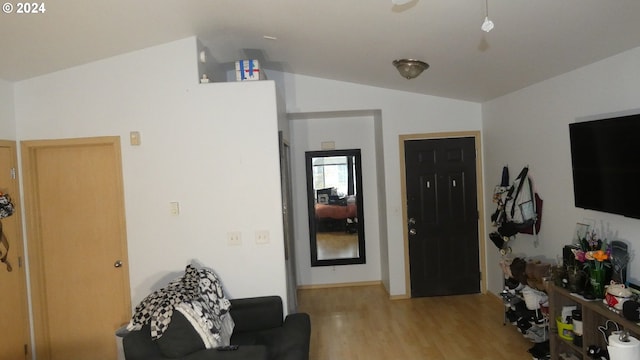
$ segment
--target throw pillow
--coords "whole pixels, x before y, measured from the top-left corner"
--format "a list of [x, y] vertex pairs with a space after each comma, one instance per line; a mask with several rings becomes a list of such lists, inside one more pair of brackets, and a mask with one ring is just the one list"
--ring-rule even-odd
[[174, 311], [172, 315], [171, 321], [168, 327], [160, 338], [156, 340], [157, 346], [165, 357], [172, 358], [179, 358], [200, 350], [205, 349], [205, 345], [199, 333], [194, 328], [189, 320], [179, 311]]
[[225, 346], [230, 344], [230, 338], [234, 327], [234, 323], [229, 313], [224, 314], [220, 316], [216, 316], [208, 307], [205, 303], [196, 300], [188, 302], [184, 302], [176, 306], [175, 310], [183, 315], [190, 323], [199, 336], [204, 344], [205, 348], [214, 348], [220, 346]]

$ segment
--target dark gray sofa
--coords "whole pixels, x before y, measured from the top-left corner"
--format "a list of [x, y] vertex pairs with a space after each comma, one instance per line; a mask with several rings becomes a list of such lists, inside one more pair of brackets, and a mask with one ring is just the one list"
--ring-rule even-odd
[[309, 360], [310, 320], [308, 314], [302, 313], [290, 314], [284, 319], [281, 297], [275, 296], [251, 298], [232, 299], [230, 313], [235, 323], [231, 343], [239, 346], [237, 350], [229, 351], [220, 351], [216, 349], [205, 349], [204, 344], [189, 322], [179, 312], [174, 311], [170, 325], [161, 338], [155, 341], [151, 339], [149, 325], [145, 325], [140, 331], [133, 331], [124, 336], [122, 340], [126, 360], [165, 360], [170, 359], [193, 360]]

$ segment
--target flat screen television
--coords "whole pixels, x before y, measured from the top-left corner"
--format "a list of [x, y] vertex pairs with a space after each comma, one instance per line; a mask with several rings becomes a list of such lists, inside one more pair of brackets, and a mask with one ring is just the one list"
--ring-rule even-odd
[[636, 114], [597, 120], [573, 123], [569, 125], [575, 206], [581, 208], [616, 214], [634, 218], [640, 218], [640, 114]]

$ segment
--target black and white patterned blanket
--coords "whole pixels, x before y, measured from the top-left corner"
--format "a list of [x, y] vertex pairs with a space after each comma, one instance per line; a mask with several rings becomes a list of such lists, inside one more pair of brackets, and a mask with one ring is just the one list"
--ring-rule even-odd
[[227, 345], [233, 326], [232, 317], [228, 314], [230, 307], [230, 302], [224, 295], [221, 283], [213, 271], [204, 268], [198, 269], [189, 264], [185, 270], [184, 276], [170, 283], [164, 288], [155, 291], [146, 297], [137, 307], [127, 329], [131, 331], [141, 329], [143, 325], [150, 323], [151, 337], [155, 340], [160, 338], [169, 326], [174, 311], [179, 311], [190, 321], [203, 340], [207, 349], [221, 345]]

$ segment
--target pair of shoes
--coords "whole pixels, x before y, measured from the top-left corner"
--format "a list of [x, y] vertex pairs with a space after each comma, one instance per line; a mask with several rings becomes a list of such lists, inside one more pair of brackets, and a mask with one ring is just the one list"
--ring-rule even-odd
[[509, 277], [504, 280], [505, 287], [510, 288], [508, 289], [514, 290], [519, 288], [521, 284], [518, 280], [512, 277]]
[[541, 305], [548, 303], [548, 298], [547, 294], [541, 291], [532, 288], [526, 285], [522, 292], [523, 296], [528, 309], [531, 310], [535, 310], [540, 309]]
[[529, 319], [529, 321], [533, 324], [538, 326], [542, 326], [546, 325], [546, 318], [543, 313], [539, 310], [535, 310], [537, 311], [533, 312]]
[[548, 341], [548, 336], [546, 328], [542, 327], [539, 327], [531, 326], [523, 336], [529, 339], [533, 342], [537, 344], [538, 343], [542, 343], [546, 341]]
[[523, 318], [520, 318], [517, 322], [517, 326], [519, 331], [523, 334], [527, 334], [527, 333], [532, 326], [530, 322], [527, 320]]
[[530, 349], [528, 351], [534, 358], [539, 359], [546, 359], [550, 358], [550, 345], [548, 340], [545, 341], [537, 343]]
[[518, 316], [514, 310], [510, 309], [505, 312], [507, 320], [512, 324], [517, 324], [518, 318]]
[[511, 306], [511, 310], [516, 314], [516, 319], [523, 318], [528, 320], [529, 319], [534, 315], [535, 315], [535, 311], [527, 309], [526, 305], [524, 301], [523, 301], [515, 303]]
[[506, 290], [503, 290], [500, 294], [503, 300], [503, 302], [507, 307], [511, 307], [512, 306], [523, 300], [520, 297]]

